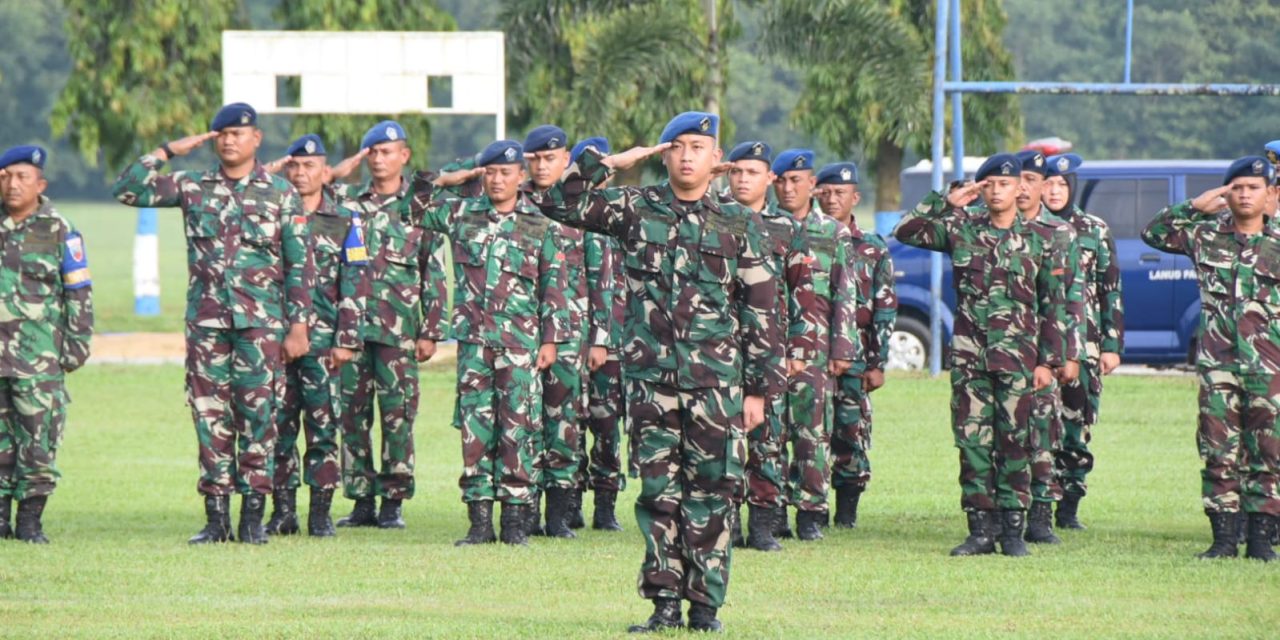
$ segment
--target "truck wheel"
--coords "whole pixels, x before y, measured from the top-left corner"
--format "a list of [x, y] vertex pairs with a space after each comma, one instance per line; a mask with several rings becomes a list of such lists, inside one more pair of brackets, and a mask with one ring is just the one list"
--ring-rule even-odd
[[930, 334], [928, 325], [912, 317], [899, 315], [889, 341], [889, 353], [886, 370], [904, 370], [919, 371], [928, 369]]

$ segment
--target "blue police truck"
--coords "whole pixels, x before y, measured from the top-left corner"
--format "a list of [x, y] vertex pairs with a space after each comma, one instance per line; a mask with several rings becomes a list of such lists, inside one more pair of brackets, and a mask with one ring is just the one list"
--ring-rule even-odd
[[[1080, 168], [1076, 204], [1107, 221], [1115, 238], [1122, 275], [1123, 299], [1126, 312], [1124, 363], [1169, 366], [1191, 362], [1200, 307], [1194, 267], [1187, 257], [1167, 254], [1146, 246], [1140, 238], [1141, 231], [1161, 208], [1193, 197], [1219, 185], [1229, 160], [1171, 160], [1087, 161]], [[877, 230], [887, 237], [896, 272], [896, 290], [899, 300], [898, 318], [891, 348], [890, 368], [923, 369], [928, 365], [930, 293], [929, 289], [930, 251], [902, 245], [889, 236], [899, 214], [890, 216], [877, 215]], [[913, 208], [930, 191], [930, 164], [926, 160], [902, 173], [902, 205]], [[944, 259], [942, 344], [948, 344], [953, 324], [954, 294], [949, 260]], [[966, 159], [965, 167], [970, 178], [981, 159]]]

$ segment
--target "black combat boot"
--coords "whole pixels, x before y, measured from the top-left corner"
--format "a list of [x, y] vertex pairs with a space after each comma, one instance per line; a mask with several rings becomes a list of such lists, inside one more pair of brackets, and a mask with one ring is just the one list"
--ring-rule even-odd
[[455, 546], [462, 546], [495, 543], [496, 539], [492, 518], [493, 512], [493, 502], [486, 500], [467, 502], [468, 515], [470, 526], [465, 537], [455, 542]]
[[1237, 515], [1237, 532], [1236, 541], [1237, 545], [1246, 544], [1248, 539], [1248, 531], [1249, 521], [1248, 514], [1242, 511]]
[[527, 529], [527, 523], [529, 506], [503, 503], [500, 518], [500, 541], [505, 544], [525, 546], [528, 542]]
[[265, 527], [266, 533], [270, 535], [292, 535], [300, 532], [300, 526], [296, 509], [296, 489], [279, 489], [272, 493], [273, 512]]
[[994, 533], [996, 526], [995, 511], [971, 511], [966, 513], [969, 534], [961, 544], [951, 550], [950, 556], [967, 556], [993, 554], [996, 550]]
[[549, 537], [564, 538], [569, 539], [576, 538], [576, 535], [569, 526], [569, 522], [573, 490], [559, 487], [549, 487], [545, 489], [546, 501], [546, 517], [545, 534]]
[[573, 530], [581, 529], [585, 527], [585, 522], [582, 508], [583, 504], [583, 490], [579, 488], [571, 489], [566, 520], [567, 526]]
[[698, 603], [691, 603], [688, 616], [688, 629], [692, 631], [718, 633], [722, 631], [722, 623], [716, 618], [717, 612], [717, 608]]
[[1272, 547], [1272, 540], [1277, 530], [1277, 516], [1263, 513], [1248, 513], [1248, 535], [1246, 553], [1247, 558], [1268, 562], [1276, 559], [1277, 555]]
[[1238, 514], [1234, 512], [1205, 512], [1210, 520], [1213, 538], [1211, 546], [1204, 552], [1200, 553], [1197, 557], [1203, 559], [1214, 559], [1238, 556]]
[[376, 510], [376, 501], [375, 497], [370, 496], [366, 497], [358, 498], [355, 502], [352, 512], [348, 515], [338, 520], [336, 527], [373, 527], [378, 525]]
[[308, 518], [308, 535], [315, 537], [334, 537], [336, 533], [330, 514], [330, 509], [334, 491], [330, 489], [322, 489], [312, 488], [310, 494], [310, 504]]
[[402, 500], [389, 498], [384, 497], [381, 503], [381, 507], [377, 515], [377, 527], [384, 529], [405, 529], [405, 523], [402, 518]]
[[527, 515], [526, 531], [528, 536], [541, 536], [545, 535], [545, 530], [542, 524], [542, 511], [541, 504], [543, 499], [543, 495], [542, 491], [537, 491], [532, 494], [532, 502], [525, 511]]
[[740, 505], [731, 504], [726, 516], [726, 526], [730, 535], [730, 545], [735, 548], [741, 548], [746, 546], [742, 527]]
[[43, 532], [41, 518], [48, 496], [37, 496], [19, 500], [15, 528], [16, 539], [33, 544], [48, 544], [49, 540]]
[[607, 531], [622, 531], [623, 529], [616, 519], [615, 508], [617, 491], [598, 489], [594, 493], [593, 529]]
[[641, 624], [633, 625], [628, 628], [628, 633], [647, 633], [658, 632], [668, 629], [683, 627], [680, 600], [667, 598], [654, 598], [654, 611], [647, 621]]
[[860, 497], [863, 491], [863, 487], [841, 487], [836, 489], [836, 510], [834, 518], [835, 526], [842, 528], [856, 528], [857, 520], [857, 513]]
[[823, 512], [813, 511], [798, 510], [796, 518], [796, 537], [802, 541], [814, 541], [823, 539], [823, 535], [820, 528], [820, 523], [823, 518]]
[[773, 551], [781, 551], [782, 547], [774, 537], [774, 530], [773, 519], [774, 509], [748, 504], [748, 529], [747, 546], [753, 549], [766, 552]]
[[793, 537], [793, 533], [788, 524], [787, 507], [785, 506], [775, 508], [773, 517], [774, 527], [774, 537], [780, 539], [789, 539]]
[[999, 540], [1002, 554], [1006, 556], [1019, 557], [1030, 555], [1023, 538], [1026, 521], [1026, 510], [1001, 510], [1000, 515], [1002, 528]]
[[1055, 517], [1056, 528], [1065, 529], [1083, 530], [1087, 528], [1077, 519], [1078, 506], [1080, 501], [1083, 496], [1068, 493], [1058, 502]]
[[13, 536], [13, 532], [11, 521], [11, 509], [12, 502], [9, 496], [0, 497], [0, 539], [7, 539]]
[[230, 536], [229, 518], [230, 496], [220, 495], [205, 495], [204, 500], [207, 523], [201, 531], [188, 540], [189, 544], [201, 544], [227, 542]]
[[1060, 538], [1054, 534], [1052, 526], [1053, 512], [1053, 504], [1049, 502], [1033, 502], [1027, 518], [1027, 526], [1024, 538], [1027, 543], [1058, 544], [1062, 542]]
[[256, 492], [242, 496], [240, 518], [238, 530], [240, 542], [258, 545], [267, 544], [268, 538], [262, 522], [265, 510], [265, 496]]

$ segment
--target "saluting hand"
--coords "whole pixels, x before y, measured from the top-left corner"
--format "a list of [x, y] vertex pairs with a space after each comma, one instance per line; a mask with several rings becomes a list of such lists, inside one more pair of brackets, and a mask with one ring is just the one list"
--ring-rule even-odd
[[1227, 206], [1225, 199], [1226, 194], [1230, 191], [1230, 185], [1223, 185], [1223, 186], [1211, 189], [1201, 194], [1191, 201], [1191, 206], [1196, 210], [1207, 213], [1217, 213]]
[[660, 153], [670, 147], [672, 143], [663, 143], [649, 147], [638, 146], [623, 152], [605, 157], [601, 161], [604, 165], [617, 171], [621, 171], [629, 169], [650, 156]]
[[946, 195], [946, 201], [948, 205], [958, 208], [967, 206], [976, 200], [980, 197], [981, 188], [987, 184], [986, 180], [975, 182], [969, 182], [951, 190]]
[[291, 158], [291, 156], [285, 156], [264, 164], [264, 170], [273, 174], [277, 173], [284, 168], [287, 163]]
[[483, 176], [485, 172], [484, 167], [478, 167], [471, 169], [464, 169], [440, 174], [433, 183], [438, 187], [449, 187], [461, 185]]
[[168, 147], [172, 151], [174, 156], [183, 156], [206, 143], [209, 140], [217, 137], [220, 133], [211, 131], [204, 133], [188, 136], [168, 143]]
[[363, 148], [355, 154], [343, 160], [329, 170], [330, 181], [335, 181], [345, 178], [353, 173], [368, 153], [368, 148]]

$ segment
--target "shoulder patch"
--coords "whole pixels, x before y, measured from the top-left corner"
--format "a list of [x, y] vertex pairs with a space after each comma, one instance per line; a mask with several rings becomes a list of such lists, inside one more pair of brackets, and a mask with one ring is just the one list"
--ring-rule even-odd
[[84, 288], [91, 285], [91, 281], [86, 252], [83, 239], [80, 233], [72, 230], [64, 239], [64, 247], [61, 270], [64, 288], [71, 290]]

